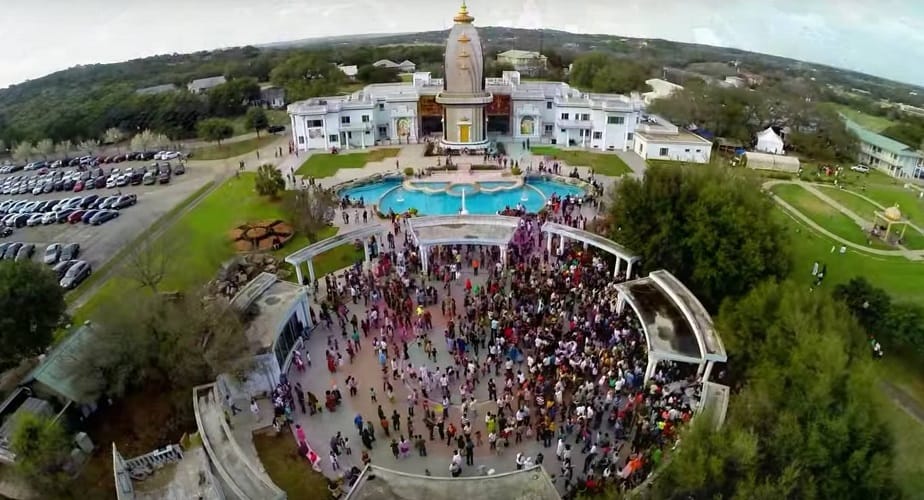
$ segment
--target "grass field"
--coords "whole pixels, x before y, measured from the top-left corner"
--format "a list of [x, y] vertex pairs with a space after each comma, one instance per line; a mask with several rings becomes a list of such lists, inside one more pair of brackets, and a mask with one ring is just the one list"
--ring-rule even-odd
[[330, 154], [326, 153], [312, 155], [297, 169], [296, 174], [304, 176], [311, 176], [317, 178], [333, 177], [339, 169], [360, 168], [364, 167], [367, 163], [381, 161], [388, 158], [396, 157], [400, 153], [400, 148], [381, 148], [363, 152]]
[[790, 236], [793, 258], [793, 278], [809, 286], [813, 278], [810, 274], [813, 262], [827, 264], [827, 273], [823, 287], [830, 288], [839, 283], [844, 283], [857, 276], [864, 276], [873, 284], [886, 290], [897, 300], [910, 301], [924, 305], [924, 288], [919, 284], [924, 282], [924, 262], [909, 260], [903, 257], [883, 257], [869, 254], [849, 248], [843, 255], [838, 252], [840, 244], [829, 238], [813, 231], [780, 208], [777, 213], [787, 228]]
[[596, 174], [612, 176], [621, 176], [632, 172], [631, 170], [621, 158], [614, 154], [595, 153], [586, 151], [564, 150], [550, 146], [534, 146], [529, 149], [535, 155], [539, 155], [551, 157], [564, 162], [571, 166], [580, 166], [592, 168]]
[[323, 475], [313, 470], [305, 458], [298, 456], [295, 442], [289, 432], [284, 432], [277, 436], [262, 434], [255, 434], [253, 438], [260, 462], [273, 482], [288, 494], [288, 498], [321, 500], [331, 498], [327, 485], [327, 480]]
[[920, 498], [924, 489], [924, 425], [895, 404], [887, 401], [878, 405], [882, 415], [894, 436], [894, 449], [896, 454], [894, 466], [894, 478], [904, 494], [904, 498]]
[[865, 219], [872, 221], [874, 217], [874, 211], [881, 210], [878, 206], [855, 194], [851, 191], [831, 186], [816, 186], [819, 190], [859, 216]]
[[[281, 202], [258, 196], [253, 189], [255, 173], [244, 173], [238, 178], [231, 178], [205, 198], [197, 207], [182, 217], [158, 239], [176, 257], [171, 263], [163, 280], [158, 288], [165, 291], [186, 290], [204, 284], [214, 277], [220, 265], [235, 255], [227, 235], [229, 230], [243, 222], [267, 219], [286, 218]], [[79, 324], [102, 305], [117, 300], [120, 294], [138, 287], [137, 283], [124, 276], [117, 274], [103, 285], [97, 293], [75, 314], [74, 324]], [[315, 259], [314, 264], [318, 277], [355, 262], [357, 253], [351, 245], [344, 245], [330, 251]], [[278, 258], [284, 256], [307, 244], [307, 238], [297, 236], [277, 253]], [[331, 227], [320, 238], [326, 238], [335, 235], [338, 229]]]
[[[834, 234], [854, 243], [867, 246], [868, 237], [861, 227], [851, 218], [800, 186], [793, 184], [780, 184], [772, 187], [773, 192], [815, 222]], [[886, 248], [883, 244], [881, 248]]]
[[259, 138], [255, 137], [248, 139], [230, 142], [226, 142], [220, 145], [216, 144], [194, 149], [190, 151], [190, 158], [194, 160], [218, 160], [230, 158], [250, 153], [260, 148], [266, 147], [275, 141], [287, 136], [263, 133]]
[[895, 179], [881, 172], [872, 172], [850, 189], [864, 195], [886, 207], [897, 204], [906, 218], [919, 225], [924, 225], [924, 198], [919, 197], [920, 191], [913, 188], [904, 188], [906, 181]]
[[867, 114], [845, 105], [833, 103], [825, 103], [825, 105], [835, 110], [864, 128], [878, 133], [895, 124], [896, 123], [886, 118]]

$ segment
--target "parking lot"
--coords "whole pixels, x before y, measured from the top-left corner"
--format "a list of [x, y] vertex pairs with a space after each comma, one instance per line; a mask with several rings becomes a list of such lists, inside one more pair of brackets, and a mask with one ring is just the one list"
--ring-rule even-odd
[[[183, 175], [173, 175], [169, 184], [131, 185], [109, 189], [105, 188], [79, 192], [61, 191], [38, 195], [27, 194], [15, 195], [0, 195], [0, 202], [10, 199], [35, 201], [67, 198], [92, 195], [107, 196], [133, 194], [137, 195], [137, 204], [121, 209], [118, 217], [101, 225], [61, 223], [18, 228], [1, 242], [16, 242], [33, 243], [36, 247], [32, 260], [40, 262], [45, 248], [52, 243], [76, 243], [80, 245], [80, 258], [90, 263], [94, 271], [106, 263], [125, 245], [151, 226], [156, 221], [211, 180], [215, 180], [220, 172], [208, 167], [189, 167]], [[120, 168], [149, 166], [150, 161], [124, 162]], [[7, 176], [1, 175], [0, 182]]]

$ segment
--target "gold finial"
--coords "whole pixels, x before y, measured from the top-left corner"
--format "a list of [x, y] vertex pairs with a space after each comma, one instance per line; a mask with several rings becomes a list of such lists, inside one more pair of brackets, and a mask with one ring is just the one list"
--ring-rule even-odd
[[468, 13], [467, 6], [465, 0], [462, 0], [461, 6], [457, 14], [453, 18], [454, 22], [459, 23], [472, 23], [475, 19]]

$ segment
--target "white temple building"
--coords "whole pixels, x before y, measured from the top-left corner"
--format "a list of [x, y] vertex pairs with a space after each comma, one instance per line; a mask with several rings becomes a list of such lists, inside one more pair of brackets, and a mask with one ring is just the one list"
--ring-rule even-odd
[[[557, 81], [522, 81], [518, 71], [504, 71], [501, 78], [483, 78], [484, 52], [473, 18], [464, 3], [455, 17], [446, 45], [444, 78], [433, 78], [429, 72], [415, 72], [410, 82], [372, 84], [351, 94], [308, 99], [288, 105], [293, 145], [299, 150], [357, 149], [375, 145], [416, 143], [426, 137], [438, 138], [445, 149], [476, 151], [487, 148], [495, 136], [503, 136], [518, 141], [530, 140], [532, 144], [553, 144], [565, 147], [578, 147], [603, 151], [636, 151], [636, 137], [651, 119], [644, 111], [645, 102], [640, 94], [630, 95], [586, 93]], [[705, 140], [699, 141], [673, 127], [679, 146], [670, 146], [670, 157], [683, 156], [685, 161], [708, 162], [711, 143]], [[659, 136], [658, 140], [670, 141], [668, 134]], [[662, 153], [662, 145], [654, 151]]]

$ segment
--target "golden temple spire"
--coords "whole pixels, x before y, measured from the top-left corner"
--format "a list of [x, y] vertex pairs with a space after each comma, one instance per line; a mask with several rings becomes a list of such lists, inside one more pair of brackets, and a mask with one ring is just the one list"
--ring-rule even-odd
[[461, 6], [457, 14], [453, 18], [454, 22], [459, 23], [471, 23], [474, 21], [474, 17], [469, 14], [465, 0], [462, 0]]

